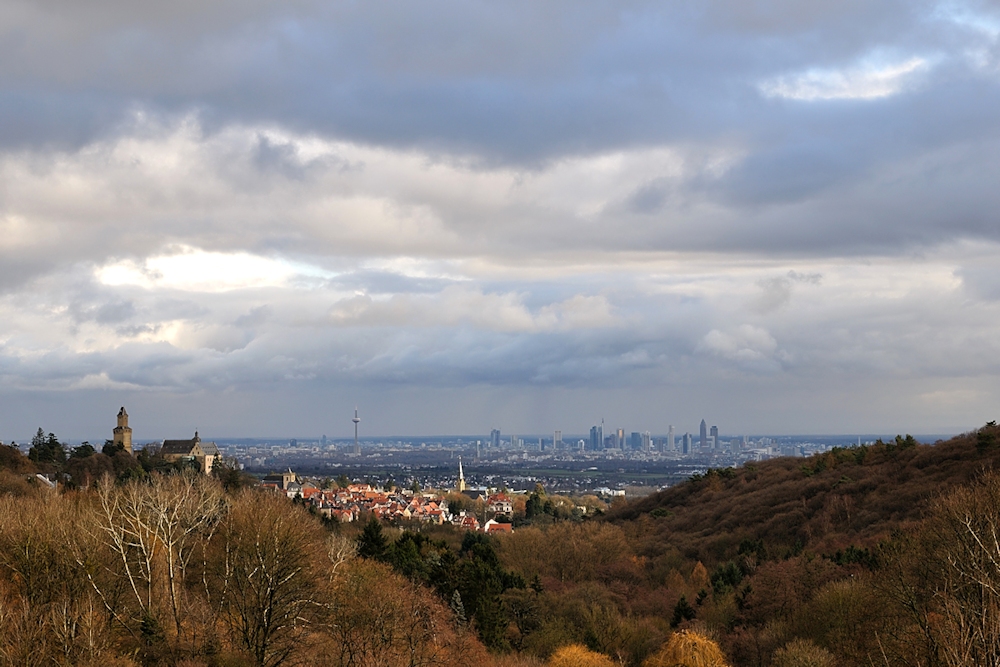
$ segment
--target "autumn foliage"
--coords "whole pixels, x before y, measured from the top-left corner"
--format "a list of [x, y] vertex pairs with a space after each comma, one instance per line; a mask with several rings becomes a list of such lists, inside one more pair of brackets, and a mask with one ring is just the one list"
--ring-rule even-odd
[[674, 634], [661, 650], [649, 658], [643, 663], [643, 667], [728, 667], [725, 657], [717, 644], [710, 639], [694, 631], [684, 630]]
[[560, 648], [553, 654], [547, 663], [548, 667], [614, 667], [614, 663], [606, 656], [592, 651], [581, 645], [574, 644]]
[[45, 665], [252, 665], [263, 667], [303, 663], [341, 667], [371, 665], [398, 667], [490, 664], [491, 659], [480, 642], [433, 593], [380, 564], [355, 557], [353, 541], [329, 532], [313, 517], [284, 497], [259, 490], [226, 495], [217, 481], [192, 473], [179, 473], [116, 485], [107, 479], [97, 491], [66, 493], [39, 491], [27, 496], [0, 495], [0, 664]]
[[376, 520], [347, 526], [327, 525], [285, 497], [180, 471], [150, 469], [87, 482], [85, 475], [56, 492], [33, 480], [34, 464], [9, 447], [0, 453], [0, 665], [181, 665], [185, 667], [310, 665], [399, 667], [469, 665], [480, 667], [727, 665], [766, 667], [875, 665], [934, 667], [1000, 663], [1000, 547], [1000, 428], [990, 423], [975, 432], [930, 447], [906, 438], [799, 459], [779, 459], [706, 474], [595, 519], [557, 511], [499, 538], [422, 525], [388, 526]]

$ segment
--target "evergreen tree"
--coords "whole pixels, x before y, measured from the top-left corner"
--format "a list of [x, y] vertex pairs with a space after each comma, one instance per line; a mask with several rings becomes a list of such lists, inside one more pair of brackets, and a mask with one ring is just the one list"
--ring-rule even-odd
[[62, 465], [66, 460], [66, 452], [62, 445], [54, 434], [50, 432], [47, 437], [40, 427], [36, 434], [32, 439], [32, 444], [28, 455], [29, 459], [36, 463]]
[[88, 442], [83, 442], [80, 446], [72, 449], [70, 456], [72, 458], [87, 458], [97, 452]]
[[453, 594], [451, 599], [450, 606], [455, 615], [457, 621], [460, 626], [464, 626], [467, 621], [465, 610], [459, 590], [456, 589]]
[[687, 600], [686, 596], [682, 595], [679, 600], [674, 609], [673, 617], [670, 624], [672, 628], [675, 628], [681, 624], [684, 620], [693, 620], [696, 615], [695, 611]]
[[113, 456], [120, 451], [124, 451], [124, 447], [121, 443], [116, 444], [113, 440], [105, 440], [105, 442], [102, 449], [102, 453], [108, 456], [114, 457]]
[[380, 560], [385, 560], [388, 543], [387, 539], [383, 533], [382, 526], [380, 520], [373, 516], [365, 526], [362, 533], [357, 537], [358, 547], [358, 555], [365, 558]]

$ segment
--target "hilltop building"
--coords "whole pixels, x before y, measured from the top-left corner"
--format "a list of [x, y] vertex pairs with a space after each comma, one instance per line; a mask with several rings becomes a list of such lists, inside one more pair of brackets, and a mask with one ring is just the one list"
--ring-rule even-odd
[[164, 459], [171, 462], [182, 461], [193, 461], [197, 463], [201, 471], [205, 474], [210, 474], [214, 464], [221, 457], [221, 453], [215, 442], [202, 442], [196, 430], [194, 438], [187, 440], [164, 440], [160, 451]]
[[123, 405], [117, 416], [117, 425], [113, 430], [113, 444], [116, 446], [121, 446], [124, 451], [133, 454], [132, 441], [132, 430], [128, 425], [128, 415]]
[[266, 487], [279, 488], [284, 491], [288, 490], [290, 486], [298, 482], [298, 476], [289, 467], [285, 472], [277, 473], [271, 473], [263, 477], [262, 481], [262, 485]]

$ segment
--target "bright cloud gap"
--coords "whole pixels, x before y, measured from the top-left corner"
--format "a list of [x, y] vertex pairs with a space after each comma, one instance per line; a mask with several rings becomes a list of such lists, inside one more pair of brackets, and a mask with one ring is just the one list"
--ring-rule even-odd
[[905, 91], [914, 83], [918, 75], [930, 67], [928, 60], [917, 56], [904, 61], [886, 65], [864, 65], [843, 69], [810, 69], [798, 74], [781, 76], [762, 83], [759, 87], [763, 95], [802, 101], [845, 100], [871, 100], [889, 97]]
[[329, 279], [337, 274], [306, 264], [265, 257], [244, 252], [229, 253], [208, 251], [183, 245], [174, 253], [152, 256], [141, 262], [124, 260], [97, 268], [94, 273], [100, 283], [110, 286], [132, 285], [149, 289], [172, 289], [194, 292], [225, 292], [241, 289], [272, 287], [287, 287], [304, 280]]

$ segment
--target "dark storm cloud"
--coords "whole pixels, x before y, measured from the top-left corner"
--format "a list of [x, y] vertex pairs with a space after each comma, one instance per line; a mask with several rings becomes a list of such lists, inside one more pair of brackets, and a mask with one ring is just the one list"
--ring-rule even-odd
[[[919, 2], [739, 3], [469, 3], [444, 0], [429, 3], [213, 2], [149, 8], [128, 3], [12, 3], [1, 16], [0, 140], [17, 147], [65, 145], [149, 130], [133, 121], [135, 110], [169, 124], [180, 115], [194, 112], [208, 135], [238, 123], [273, 125], [296, 132], [438, 155], [462, 155], [468, 168], [503, 165], [533, 171], [568, 157], [662, 145], [712, 147], [738, 155], [724, 171], [689, 175], [678, 182], [650, 173], [633, 177], [630, 195], [609, 210], [623, 247], [668, 249], [868, 252], [963, 237], [1000, 238], [986, 207], [962, 206], [954, 216], [912, 202], [923, 193], [956, 189], [944, 174], [948, 152], [1000, 138], [1000, 88], [997, 38], [988, 28], [997, 11], [989, 6]], [[515, 216], [495, 228], [477, 212], [456, 209], [436, 211], [468, 244], [470, 223], [496, 249], [537, 243], [548, 227], [554, 243], [615, 244], [615, 239], [568, 233], [555, 214], [527, 238], [518, 232]], [[296, 180], [353, 167], [338, 156], [304, 158], [294, 144], [261, 134], [248, 159], [263, 176]], [[991, 196], [992, 158], [962, 153], [961, 163], [975, 173], [961, 186], [975, 203]], [[893, 184], [877, 208], [867, 207], [867, 186], [915, 163], [925, 166]], [[916, 58], [923, 62], [896, 85], [877, 73]], [[164, 222], [183, 238], [211, 220], [175, 218]], [[772, 91], [803, 88], [841, 99], [788, 99]], [[302, 251], [272, 228], [263, 244]], [[686, 215], [699, 202], [721, 207], [714, 216]], [[870, 87], [887, 86], [892, 92], [865, 99]], [[626, 223], [617, 216], [619, 209], [639, 217]], [[247, 189], [260, 186], [243, 176]]]
[[109, 122], [108, 109], [137, 102], [165, 110], [202, 109], [206, 118], [222, 124], [235, 120], [277, 122], [300, 129], [376, 143], [464, 152], [500, 160], [543, 160], [557, 155], [714, 136], [735, 130], [753, 135], [768, 106], [753, 88], [761, 78], [810, 67], [839, 67], [876, 49], [907, 54], [948, 48], [964, 31], [941, 17], [927, 25], [935, 5], [920, 2], [812, 3], [807, 11], [797, 3], [603, 3], [469, 3], [450, 1], [424, 3], [181, 3], [170, 9], [141, 7], [128, 3], [13, 3], [5, 14], [1, 66], [9, 138], [55, 134], [79, 138]]

